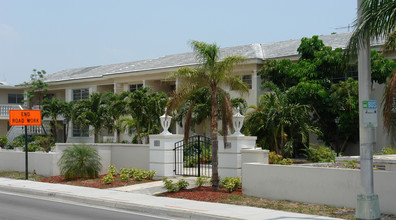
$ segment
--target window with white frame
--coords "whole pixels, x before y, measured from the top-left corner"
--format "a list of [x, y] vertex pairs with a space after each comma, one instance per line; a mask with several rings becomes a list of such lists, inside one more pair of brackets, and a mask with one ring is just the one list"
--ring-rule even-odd
[[135, 92], [133, 91], [139, 90], [143, 88], [143, 84], [131, 84], [130, 87], [130, 92]]
[[11, 104], [22, 104], [24, 99], [24, 95], [22, 94], [8, 94], [8, 103]]
[[[73, 130], [72, 134], [74, 138], [75, 137], [88, 137], [89, 135], [89, 128], [87, 127], [83, 127], [77, 124], [73, 124], [72, 128]], [[83, 99], [88, 99], [89, 97], [89, 90], [88, 88], [84, 88], [82, 89], [73, 89], [73, 100], [76, 101]]]
[[78, 124], [73, 124], [73, 137], [89, 137], [89, 128], [87, 127], [83, 127]]
[[88, 99], [89, 97], [89, 89], [87, 88], [83, 88], [85, 89], [73, 89], [73, 100], [76, 101], [82, 99]]
[[250, 74], [248, 75], [242, 75], [242, 81], [246, 83], [247, 84], [249, 89], [252, 89], [252, 75]]

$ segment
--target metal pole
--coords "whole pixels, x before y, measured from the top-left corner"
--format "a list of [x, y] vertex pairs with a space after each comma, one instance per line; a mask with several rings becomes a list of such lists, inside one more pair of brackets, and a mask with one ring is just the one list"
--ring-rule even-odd
[[25, 179], [28, 180], [28, 140], [27, 131], [27, 127], [25, 124]]
[[[361, 186], [362, 194], [358, 195], [356, 211], [356, 219], [380, 219], [380, 213], [379, 208], [378, 195], [374, 195], [373, 178], [373, 168], [372, 163], [373, 159], [372, 152], [373, 154], [374, 137], [375, 127], [365, 127], [363, 121], [363, 100], [370, 100], [371, 88], [370, 44], [370, 40], [368, 37], [361, 46], [358, 52], [358, 69], [359, 91], [359, 109], [360, 155], [360, 164]], [[362, 12], [361, 7], [361, 0], [357, 0], [358, 7], [358, 18], [361, 19]]]

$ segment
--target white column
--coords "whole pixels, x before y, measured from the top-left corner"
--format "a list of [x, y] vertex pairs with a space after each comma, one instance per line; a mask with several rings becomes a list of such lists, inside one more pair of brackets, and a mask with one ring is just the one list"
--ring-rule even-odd
[[175, 143], [183, 139], [183, 135], [150, 135], [150, 162], [149, 164], [150, 170], [153, 170], [157, 171], [156, 178], [161, 179], [165, 177], [171, 177], [175, 176], [174, 170], [175, 168], [175, 150], [174, 152]]
[[254, 149], [255, 147], [257, 137], [253, 136], [227, 136], [227, 143], [225, 148], [224, 145], [224, 137], [220, 136], [218, 138], [219, 142], [218, 147], [218, 157], [219, 163], [218, 167], [219, 171], [219, 175], [223, 178], [227, 176], [230, 177], [234, 177], [241, 176], [242, 172], [242, 164], [241, 149]]

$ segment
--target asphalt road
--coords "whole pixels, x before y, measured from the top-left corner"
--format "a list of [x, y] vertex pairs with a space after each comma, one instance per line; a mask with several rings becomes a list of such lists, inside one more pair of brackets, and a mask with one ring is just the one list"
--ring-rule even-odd
[[62, 201], [24, 195], [11, 193], [0, 191], [0, 220], [18, 220], [33, 219], [48, 220], [69, 220], [90, 219], [94, 220], [107, 219], [105, 220], [114, 219], [121, 220], [125, 219], [132, 220], [130, 219], [149, 220], [158, 220], [171, 219], [169, 218], [158, 217], [150, 215], [122, 210], [114, 209], [105, 207], [101, 207], [69, 202]]

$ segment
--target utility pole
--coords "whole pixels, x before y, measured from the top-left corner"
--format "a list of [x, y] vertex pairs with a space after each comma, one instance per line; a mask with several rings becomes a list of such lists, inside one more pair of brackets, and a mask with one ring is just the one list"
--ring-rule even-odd
[[[358, 70], [359, 92], [359, 122], [360, 144], [360, 162], [361, 190], [362, 194], [357, 195], [356, 219], [380, 219], [380, 212], [378, 195], [374, 194], [373, 167], [373, 147], [375, 143], [375, 127], [371, 126], [367, 126], [364, 122], [363, 102], [367, 102], [370, 98], [372, 85], [371, 84], [370, 45], [370, 40], [368, 36], [367, 39], [364, 39], [364, 43], [359, 46], [358, 57]], [[362, 0], [357, 0], [358, 15], [359, 23], [361, 22], [362, 8], [360, 7]]]

